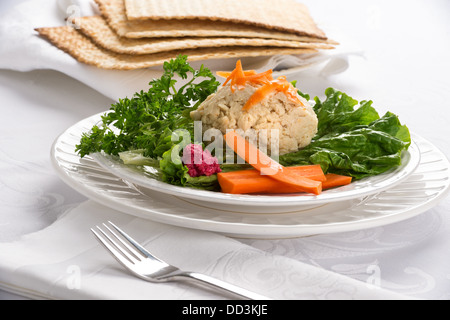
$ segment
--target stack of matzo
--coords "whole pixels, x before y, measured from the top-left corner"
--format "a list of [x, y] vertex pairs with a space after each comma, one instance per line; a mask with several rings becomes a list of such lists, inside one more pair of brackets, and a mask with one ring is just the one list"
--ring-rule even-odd
[[42, 28], [36, 29], [40, 35], [81, 62], [106, 69], [132, 70], [156, 66], [181, 54], [188, 55], [190, 61], [225, 58], [267, 56], [285, 54], [310, 54], [322, 49], [333, 49], [337, 43], [328, 39], [322, 30], [317, 27], [305, 6], [293, 0], [104, 0], [96, 0], [102, 16], [81, 17], [74, 20], [72, 26]]

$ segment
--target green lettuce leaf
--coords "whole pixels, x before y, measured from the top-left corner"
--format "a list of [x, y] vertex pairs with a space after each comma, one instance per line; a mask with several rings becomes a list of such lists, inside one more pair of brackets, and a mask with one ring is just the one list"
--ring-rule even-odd
[[359, 107], [355, 109], [358, 104], [358, 102], [346, 94], [329, 87], [325, 92], [327, 99], [322, 103], [318, 97], [315, 98], [315, 103], [314, 110], [318, 118], [318, 131], [316, 137], [316, 139], [330, 133], [342, 133], [347, 131], [358, 125], [367, 125], [380, 118], [378, 113], [372, 106], [372, 101], [362, 101]]
[[185, 186], [187, 179], [188, 173], [188, 169], [182, 162], [181, 158], [181, 154], [183, 150], [183, 146], [180, 144], [176, 144], [169, 150], [164, 153], [160, 162], [160, 169], [162, 173], [162, 180], [170, 184], [175, 185]]
[[206, 190], [213, 191], [220, 191], [220, 186], [218, 182], [218, 178], [216, 174], [209, 176], [191, 177], [187, 174], [185, 186], [193, 188]]
[[351, 176], [358, 179], [383, 173], [401, 164], [401, 153], [408, 148], [411, 142], [411, 138], [408, 128], [400, 123], [399, 119], [395, 114], [388, 112], [381, 119], [370, 101], [363, 101], [358, 105], [357, 101], [345, 94], [329, 87], [326, 91], [327, 99], [322, 103], [316, 96], [314, 109], [319, 119], [318, 132], [309, 146], [296, 152], [280, 156], [280, 163], [286, 166], [314, 164], [320, 164], [324, 172], [341, 174]]
[[145, 150], [141, 149], [137, 149], [139, 150], [135, 150], [127, 151], [119, 153], [119, 156], [122, 161], [125, 165], [146, 166], [150, 166], [158, 168], [159, 166], [159, 161], [149, 157], [145, 157], [144, 154]]

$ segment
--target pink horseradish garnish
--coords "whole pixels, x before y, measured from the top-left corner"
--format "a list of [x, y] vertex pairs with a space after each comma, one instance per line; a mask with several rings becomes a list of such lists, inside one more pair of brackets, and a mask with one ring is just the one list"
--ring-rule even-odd
[[212, 156], [209, 150], [203, 150], [202, 145], [190, 144], [184, 148], [182, 160], [184, 165], [186, 165], [189, 170], [188, 173], [191, 177], [208, 176], [218, 173], [222, 171], [216, 157]]

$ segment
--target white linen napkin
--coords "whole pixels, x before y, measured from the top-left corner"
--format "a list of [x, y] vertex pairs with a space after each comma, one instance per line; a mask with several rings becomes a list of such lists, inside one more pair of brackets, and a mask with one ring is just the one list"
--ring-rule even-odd
[[[48, 27], [66, 25], [65, 19], [74, 15], [85, 16], [99, 14], [96, 6], [92, 0], [30, 0], [14, 7], [8, 12], [0, 16], [0, 39], [2, 43], [0, 47], [0, 68], [21, 71], [29, 71], [39, 69], [49, 69], [58, 71], [76, 79], [106, 96], [115, 100], [126, 97], [131, 97], [136, 92], [147, 88], [151, 79], [160, 77], [161, 72], [160, 68], [127, 71], [105, 70], [77, 62], [74, 58], [55, 47], [40, 37], [34, 29], [40, 27]], [[275, 69], [273, 70], [288, 69], [296, 71], [313, 64], [326, 63], [322, 70], [322, 75], [329, 75], [344, 71], [348, 66], [348, 56], [353, 54], [360, 55], [362, 51], [349, 40], [340, 35], [332, 38], [342, 43], [337, 49], [310, 56], [306, 61], [295, 56], [278, 56], [262, 58], [243, 59], [246, 68], [260, 70]], [[231, 69], [235, 63], [235, 59], [219, 59], [206, 62], [207, 67], [214, 71]], [[192, 63], [193, 67], [198, 67], [203, 62]]]
[[149, 283], [132, 276], [99, 244], [91, 233], [90, 228], [107, 221], [112, 221], [133, 237], [159, 258], [184, 270], [204, 273], [245, 288], [274, 299], [396, 299], [407, 299], [407, 297], [377, 288], [362, 282], [285, 257], [269, 254], [241, 243], [236, 240], [214, 233], [166, 225], [130, 216], [110, 209], [91, 201], [87, 201], [64, 215], [50, 227], [36, 233], [28, 235], [18, 242], [0, 244], [0, 288], [32, 298], [43, 299], [133, 299], [156, 300], [161, 299], [182, 300], [221, 299], [232, 298], [191, 285], [179, 283]]

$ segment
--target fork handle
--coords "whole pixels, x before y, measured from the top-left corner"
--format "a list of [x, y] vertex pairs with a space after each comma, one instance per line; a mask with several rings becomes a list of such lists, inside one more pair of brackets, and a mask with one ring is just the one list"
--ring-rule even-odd
[[248, 290], [209, 276], [200, 273], [190, 272], [181, 272], [175, 276], [182, 279], [189, 280], [213, 289], [217, 289], [225, 293], [231, 294], [245, 300], [273, 300], [269, 298], [250, 291]]

